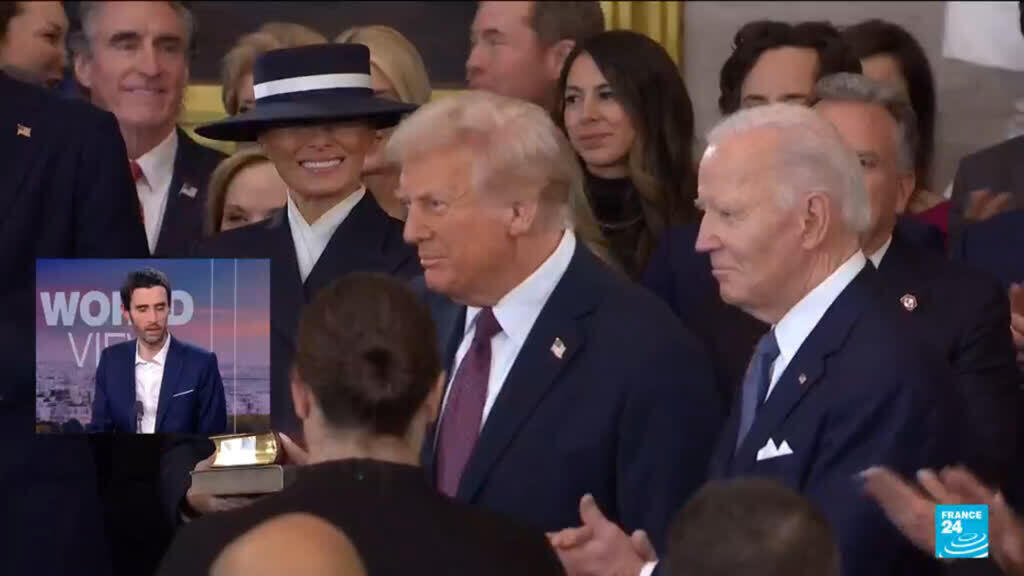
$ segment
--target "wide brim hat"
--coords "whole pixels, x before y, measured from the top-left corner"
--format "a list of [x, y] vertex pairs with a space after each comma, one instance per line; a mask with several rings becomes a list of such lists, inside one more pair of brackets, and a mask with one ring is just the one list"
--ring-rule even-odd
[[356, 120], [366, 120], [377, 128], [386, 128], [396, 125], [403, 115], [416, 109], [416, 105], [376, 97], [371, 89], [369, 48], [360, 44], [320, 44], [270, 51], [259, 57], [253, 67], [255, 104], [250, 110], [217, 122], [197, 127], [196, 133], [208, 139], [239, 142], [256, 140], [261, 133], [276, 127]]

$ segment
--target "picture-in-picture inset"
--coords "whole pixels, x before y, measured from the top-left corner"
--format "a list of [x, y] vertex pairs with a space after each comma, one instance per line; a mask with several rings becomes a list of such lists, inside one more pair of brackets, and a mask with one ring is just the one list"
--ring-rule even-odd
[[36, 269], [36, 431], [40, 433], [155, 433], [212, 435], [269, 431], [270, 399], [269, 379], [270, 298], [269, 259], [200, 259], [74, 260], [38, 259]]

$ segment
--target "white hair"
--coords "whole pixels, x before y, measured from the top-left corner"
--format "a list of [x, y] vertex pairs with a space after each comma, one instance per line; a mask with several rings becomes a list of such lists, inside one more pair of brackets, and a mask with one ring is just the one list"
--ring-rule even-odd
[[532, 103], [482, 91], [467, 91], [430, 102], [402, 121], [390, 137], [386, 150], [390, 160], [399, 164], [431, 152], [463, 146], [473, 152], [473, 185], [478, 192], [486, 194], [513, 193], [524, 183], [537, 186], [541, 191], [541, 201], [561, 213], [553, 224], [561, 228], [573, 228], [576, 200], [583, 197], [583, 174], [575, 153], [565, 136], [544, 109]]
[[723, 141], [759, 129], [775, 129], [780, 136], [775, 150], [776, 182], [779, 201], [786, 207], [792, 206], [798, 194], [818, 191], [826, 194], [839, 205], [843, 223], [852, 231], [859, 234], [870, 228], [871, 210], [860, 164], [856, 154], [846, 146], [833, 126], [808, 107], [791, 104], [772, 104], [742, 110], [725, 118], [710, 131], [707, 138], [709, 146], [714, 146]]

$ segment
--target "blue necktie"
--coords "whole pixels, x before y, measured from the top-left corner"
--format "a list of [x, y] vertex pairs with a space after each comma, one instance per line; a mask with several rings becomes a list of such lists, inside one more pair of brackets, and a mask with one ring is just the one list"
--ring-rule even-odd
[[737, 435], [736, 450], [738, 450], [753, 424], [754, 418], [760, 405], [764, 403], [771, 378], [771, 367], [780, 352], [773, 330], [765, 334], [758, 343], [744, 379], [742, 390], [742, 401], [739, 430]]

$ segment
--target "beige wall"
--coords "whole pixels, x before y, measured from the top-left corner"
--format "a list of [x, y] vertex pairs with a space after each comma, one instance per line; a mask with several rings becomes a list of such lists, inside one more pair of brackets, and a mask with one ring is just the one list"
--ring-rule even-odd
[[685, 2], [683, 66], [686, 83], [695, 106], [697, 133], [701, 137], [719, 117], [717, 107], [719, 69], [729, 53], [734, 32], [746, 21], [766, 18], [790, 21], [825, 19], [839, 25], [850, 24], [873, 17], [889, 20], [906, 28], [921, 42], [930, 58], [937, 83], [938, 101], [934, 179], [936, 188], [941, 189], [951, 180], [960, 156], [1003, 139], [1014, 110], [1013, 100], [1024, 97], [1024, 74], [985, 68], [943, 58], [941, 52], [945, 9], [944, 2], [904, 2]]

